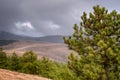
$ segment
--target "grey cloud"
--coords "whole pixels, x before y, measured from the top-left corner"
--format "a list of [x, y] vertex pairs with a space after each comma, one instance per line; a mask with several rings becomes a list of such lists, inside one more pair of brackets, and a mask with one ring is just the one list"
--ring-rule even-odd
[[20, 15], [20, 12], [18, 11], [19, 9], [18, 8], [15, 0], [0, 0], [0, 30], [7, 30], [11, 28], [12, 28], [12, 23], [18, 19]]
[[[0, 30], [2, 30], [11, 32], [15, 31], [16, 28], [16, 27], [14, 24], [18, 22], [29, 22], [34, 26], [35, 30], [36, 31], [27, 32], [29, 31], [24, 32], [19, 30], [16, 30], [17, 31], [13, 33], [19, 34], [18, 33], [23, 35], [24, 34], [29, 36], [30, 35], [35, 34], [33, 35], [34, 37], [36, 33], [37, 37], [39, 35], [68, 35], [72, 33], [72, 28], [74, 23], [79, 23], [80, 19], [81, 14], [82, 16], [83, 11], [89, 12], [92, 11], [92, 7], [95, 5], [100, 4], [98, 5], [104, 6], [110, 10], [116, 9], [119, 11], [120, 11], [119, 6], [120, 1], [116, 0], [106, 0], [108, 1], [102, 0], [0, 0]], [[54, 25], [61, 27], [58, 29], [53, 29], [49, 27], [53, 26], [50, 24], [52, 23], [54, 27]]]

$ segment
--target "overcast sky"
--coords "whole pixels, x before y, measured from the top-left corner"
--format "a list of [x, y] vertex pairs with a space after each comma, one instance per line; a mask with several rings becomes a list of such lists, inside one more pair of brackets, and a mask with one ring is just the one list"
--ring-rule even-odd
[[94, 5], [99, 5], [105, 7], [110, 11], [116, 9], [119, 13], [120, 9], [120, 0], [0, 0], [0, 30], [2, 31], [6, 31], [14, 33], [19, 35], [34, 36], [38, 36], [55, 35], [68, 35], [72, 33], [73, 31], [73, 27], [74, 23], [78, 23], [79, 25], [80, 17], [82, 15], [83, 11], [87, 12], [91, 12]]

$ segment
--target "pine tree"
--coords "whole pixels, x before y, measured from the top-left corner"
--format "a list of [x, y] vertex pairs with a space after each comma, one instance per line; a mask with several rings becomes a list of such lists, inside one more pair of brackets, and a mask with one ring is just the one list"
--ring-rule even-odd
[[37, 60], [37, 56], [33, 51], [29, 51], [25, 53], [25, 55], [24, 53], [22, 57], [23, 61], [23, 62], [28, 63], [26, 62], [31, 62], [31, 63]]
[[0, 68], [7, 68], [7, 56], [5, 52], [4, 52], [2, 48], [0, 48]]
[[37, 56], [33, 51], [30, 51], [26, 52], [24, 55], [23, 53], [22, 60], [23, 61], [21, 61], [23, 65], [22, 68], [22, 70], [21, 71], [25, 73], [36, 74], [36, 65], [34, 64], [38, 59], [37, 60]]
[[10, 58], [10, 64], [9, 62], [10, 66], [9, 64], [11, 70], [19, 71], [21, 69], [22, 65], [22, 63], [20, 61], [20, 57], [14, 52]]
[[110, 12], [105, 8], [98, 5], [93, 7], [93, 14], [92, 12], [87, 15], [84, 11], [81, 17], [80, 27], [76, 23], [74, 26], [74, 34], [68, 37], [64, 37], [64, 42], [68, 45], [69, 49], [70, 49], [78, 53], [78, 55], [72, 54], [69, 55], [68, 59], [69, 59], [68, 63], [68, 67], [76, 73], [80, 80], [120, 80], [120, 14], [118, 14], [116, 10], [114, 10]]

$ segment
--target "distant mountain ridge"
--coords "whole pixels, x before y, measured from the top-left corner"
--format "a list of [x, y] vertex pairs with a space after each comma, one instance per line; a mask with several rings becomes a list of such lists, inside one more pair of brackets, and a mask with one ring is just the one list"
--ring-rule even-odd
[[38, 37], [34, 37], [22, 36], [13, 34], [8, 32], [2, 31], [0, 31], [0, 40], [20, 40], [33, 41], [43, 41], [48, 42], [59, 43], [63, 43], [64, 42], [62, 36], [59, 35], [51, 36]]

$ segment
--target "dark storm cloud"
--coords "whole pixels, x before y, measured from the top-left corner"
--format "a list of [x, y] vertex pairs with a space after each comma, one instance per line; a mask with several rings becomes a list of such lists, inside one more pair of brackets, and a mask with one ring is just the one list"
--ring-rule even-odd
[[119, 6], [120, 1], [118, 0], [81, 0], [0, 0], [0, 30], [10, 31], [11, 32], [22, 35], [35, 36], [52, 35], [60, 35], [64, 34], [68, 35], [68, 34], [72, 33], [72, 28], [74, 23], [79, 23], [80, 19], [81, 14], [82, 16], [83, 11], [89, 12], [92, 11], [92, 7], [95, 5], [100, 4], [98, 5], [104, 6], [110, 10], [116, 9], [119, 11], [120, 11]]
[[15, 0], [0, 0], [0, 30], [9, 30], [7, 29], [12, 27], [10, 25], [18, 18], [19, 14], [18, 7], [16, 10], [16, 7], [17, 5]]

